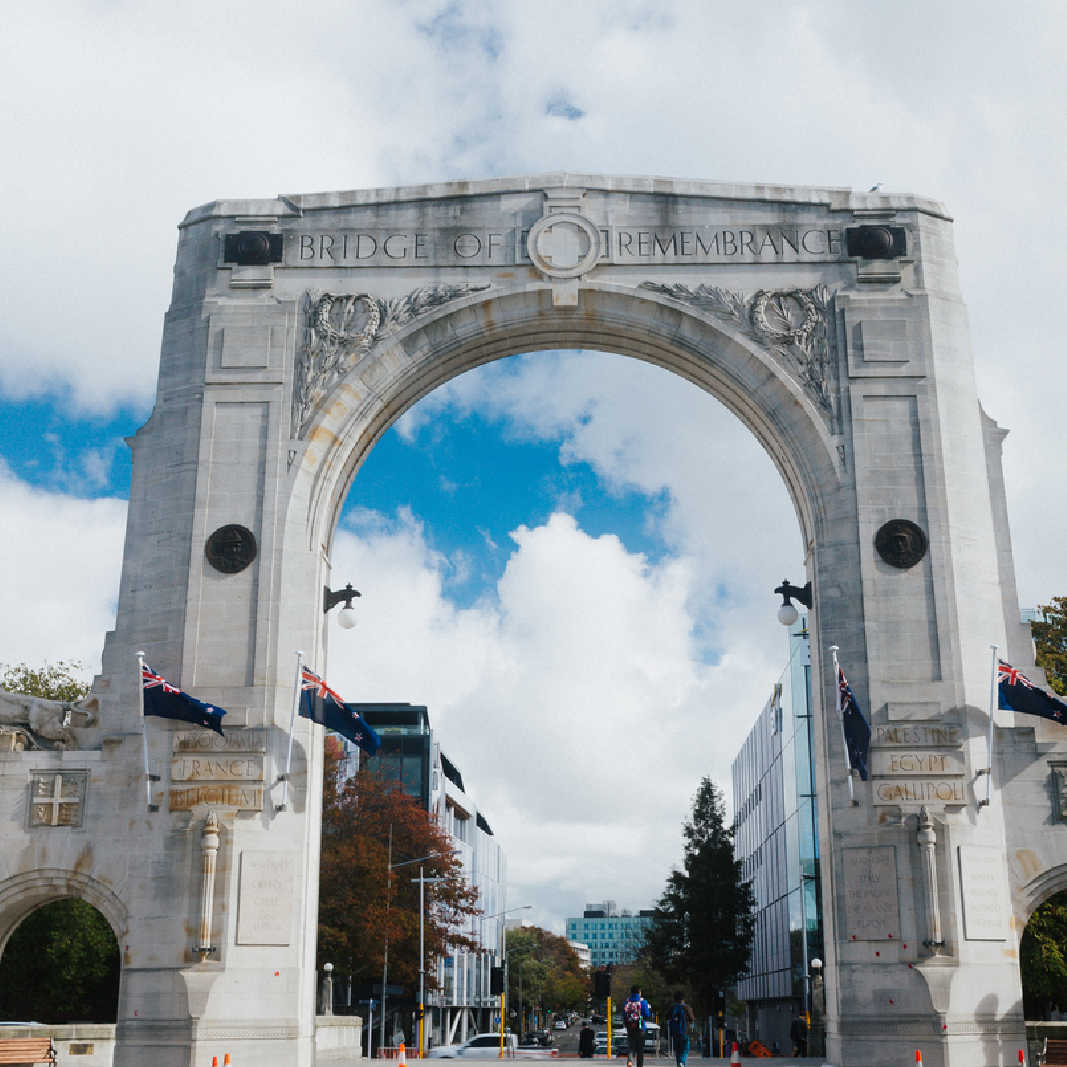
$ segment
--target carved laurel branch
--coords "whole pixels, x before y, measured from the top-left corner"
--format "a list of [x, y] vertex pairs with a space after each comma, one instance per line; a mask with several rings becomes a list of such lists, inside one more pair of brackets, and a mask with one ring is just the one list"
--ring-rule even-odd
[[305, 335], [302, 350], [298, 353], [292, 406], [292, 437], [303, 437], [314, 414], [328, 394], [369, 349], [384, 337], [424, 314], [444, 304], [474, 292], [488, 289], [489, 285], [453, 284], [418, 288], [401, 297], [385, 300], [364, 293], [341, 295], [308, 291], [304, 298]]
[[795, 375], [828, 422], [834, 419], [832, 371], [835, 361], [835, 333], [833, 327], [833, 291], [823, 284], [809, 289], [759, 290], [750, 297], [730, 290], [701, 284], [694, 288], [679, 284], [663, 284], [646, 281], [639, 286], [692, 306], [726, 321], [776, 354]]

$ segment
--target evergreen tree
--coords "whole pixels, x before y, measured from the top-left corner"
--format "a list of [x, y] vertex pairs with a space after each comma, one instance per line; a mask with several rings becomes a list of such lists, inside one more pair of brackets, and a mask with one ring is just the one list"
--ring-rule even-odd
[[715, 1010], [716, 993], [746, 970], [754, 929], [753, 898], [750, 884], [742, 879], [741, 864], [734, 859], [733, 828], [725, 823], [723, 795], [708, 778], [702, 780], [694, 799], [692, 815], [683, 827], [684, 847], [683, 870], [673, 870], [655, 910], [645, 947], [649, 961], [671, 981], [692, 989], [695, 1008], [707, 1014]]
[[1045, 670], [1050, 689], [1062, 695], [1067, 693], [1067, 596], [1052, 597], [1052, 604], [1039, 606], [1044, 620], [1031, 622], [1031, 631], [1036, 647], [1036, 663]]

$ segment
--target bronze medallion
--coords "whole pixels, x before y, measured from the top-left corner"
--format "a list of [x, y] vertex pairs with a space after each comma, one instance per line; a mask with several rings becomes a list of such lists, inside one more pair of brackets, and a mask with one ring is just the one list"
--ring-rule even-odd
[[885, 562], [900, 569], [908, 569], [920, 561], [926, 553], [928, 545], [926, 534], [916, 523], [904, 519], [894, 519], [884, 524], [875, 534], [875, 548]]
[[228, 574], [239, 573], [255, 560], [257, 553], [257, 543], [253, 532], [241, 524], [228, 524], [215, 530], [206, 541], [205, 550], [208, 561], [218, 571]]

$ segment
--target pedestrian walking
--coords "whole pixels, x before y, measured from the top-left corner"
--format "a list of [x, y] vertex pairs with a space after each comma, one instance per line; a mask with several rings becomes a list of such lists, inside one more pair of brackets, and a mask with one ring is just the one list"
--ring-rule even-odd
[[695, 1017], [689, 1005], [685, 1002], [681, 991], [675, 991], [674, 996], [674, 1002], [668, 1012], [667, 1019], [669, 1031], [678, 1067], [686, 1067], [690, 1044], [689, 1028], [695, 1022]]
[[790, 1037], [794, 1047], [793, 1055], [807, 1057], [808, 1025], [805, 1016], [799, 1013], [792, 1020], [790, 1028]]
[[632, 985], [630, 995], [623, 1005], [623, 1019], [626, 1030], [629, 1050], [627, 1063], [629, 1067], [644, 1067], [644, 1045], [646, 1021], [651, 1018], [651, 1008], [648, 1001], [644, 998], [638, 985]]
[[579, 1054], [580, 1058], [593, 1058], [595, 1050], [595, 1033], [588, 1020], [584, 1020], [579, 1035]]

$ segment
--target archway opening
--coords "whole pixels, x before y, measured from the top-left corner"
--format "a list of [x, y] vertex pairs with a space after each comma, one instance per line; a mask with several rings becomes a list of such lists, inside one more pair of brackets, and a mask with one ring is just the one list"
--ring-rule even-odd
[[22, 920], [9, 937], [0, 956], [0, 1020], [57, 1024], [85, 1022], [108, 1023], [116, 1022], [121, 964], [119, 946], [112, 928], [97, 908], [78, 898], [64, 898], [41, 905]]
[[[448, 781], [440, 782], [441, 819], [459, 839], [475, 838], [479, 816], [506, 845], [508, 873], [494, 886], [481, 863], [486, 915], [525, 905], [536, 880], [556, 883], [538, 904], [540, 922], [582, 914], [588, 904], [611, 897], [633, 913], [651, 908], [678, 853], [687, 803], [700, 782], [698, 753], [732, 808], [729, 765], [791, 653], [770, 591], [787, 574], [802, 585], [805, 550], [782, 474], [749, 428], [718, 402], [711, 387], [640, 360], [587, 351], [540, 351], [487, 364], [440, 385], [401, 416], [361, 460], [334, 538], [331, 556], [335, 586], [350, 580], [363, 590], [355, 642], [330, 634], [330, 680], [349, 701], [425, 705], [447, 761], [441, 776], [479, 801], [475, 812], [450, 802]], [[442, 960], [438, 982], [453, 1005], [458, 988], [484, 1005], [486, 973], [476, 964]], [[417, 753], [396, 755], [429, 806], [434, 803], [432, 744]], [[541, 800], [536, 806], [511, 792], [499, 768], [517, 759]], [[642, 855], [641, 874], [657, 866], [658, 885], [629, 885], [635, 853]], [[438, 1041], [455, 1039], [454, 1013], [441, 1012]], [[785, 970], [803, 971], [804, 951], [799, 938]], [[478, 932], [489, 946], [499, 943], [496, 919]], [[487, 1024], [492, 1010], [483, 1008], [459, 1033]], [[791, 956], [787, 922], [777, 934]], [[595, 964], [609, 947], [595, 944]]]
[[1061, 1021], [1067, 1019], [1067, 890], [1061, 890], [1048, 898], [1031, 914], [1020, 941], [1020, 968], [1023, 991], [1023, 1003], [1025, 1018], [1029, 1022]]

